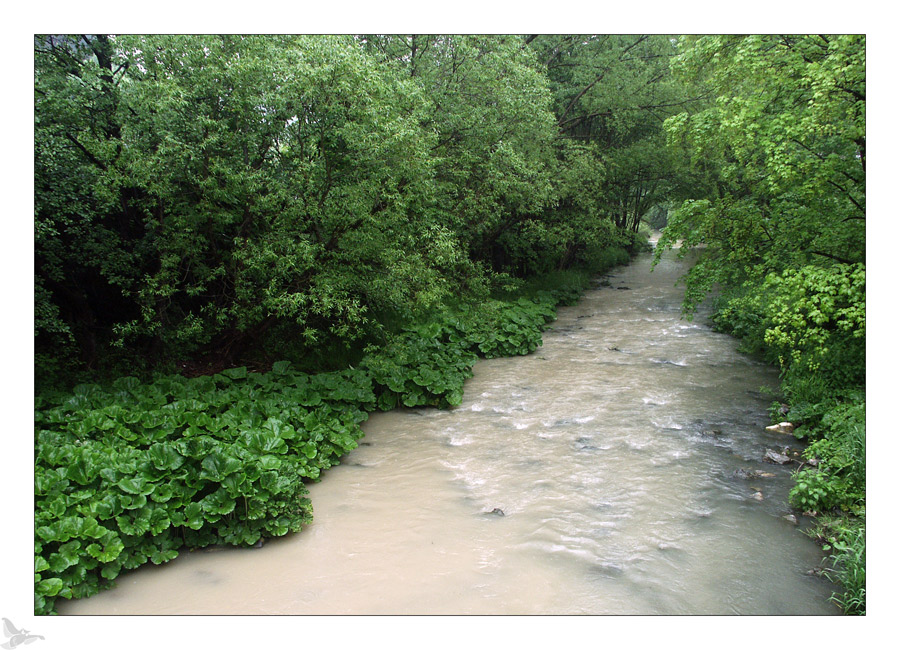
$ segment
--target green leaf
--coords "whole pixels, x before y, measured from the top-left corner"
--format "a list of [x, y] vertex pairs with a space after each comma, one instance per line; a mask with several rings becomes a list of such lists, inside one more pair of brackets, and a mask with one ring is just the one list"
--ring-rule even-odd
[[117, 563], [105, 565], [101, 570], [101, 575], [108, 580], [114, 580], [119, 574], [121, 572], [122, 566]]
[[184, 462], [184, 457], [179, 454], [177, 450], [173, 445], [164, 443], [155, 443], [150, 446], [149, 451], [150, 460], [157, 469], [162, 470], [175, 470], [182, 466]]
[[221, 374], [233, 380], [238, 379], [243, 379], [247, 378], [248, 374], [248, 369], [245, 367], [239, 367], [223, 370]]
[[200, 474], [201, 477], [213, 481], [220, 482], [224, 477], [237, 471], [242, 467], [242, 463], [239, 459], [214, 451], [205, 457], [201, 463], [202, 467]]
[[149, 558], [152, 563], [158, 565], [170, 561], [178, 556], [178, 551], [174, 550], [159, 550], [152, 553]]
[[63, 581], [59, 578], [47, 578], [49, 579], [44, 579], [36, 585], [35, 592], [42, 596], [49, 597], [56, 596], [63, 587]]
[[287, 446], [284, 440], [272, 432], [266, 431], [245, 434], [242, 438], [242, 441], [248, 450], [255, 454], [260, 456], [272, 453], [280, 454], [287, 452]]
[[256, 465], [263, 470], [277, 470], [281, 465], [281, 460], [277, 456], [271, 455], [260, 456], [256, 461]]
[[46, 559], [39, 555], [36, 555], [34, 559], [34, 572], [39, 573], [50, 568], [49, 564]]
[[111, 562], [117, 559], [124, 549], [124, 544], [117, 534], [110, 531], [98, 541], [87, 546], [85, 550], [90, 556], [95, 558], [102, 562]]
[[200, 503], [195, 502], [187, 505], [184, 510], [184, 517], [185, 521], [184, 525], [194, 530], [199, 530], [205, 522], [205, 519], [203, 515], [203, 508]]
[[115, 484], [126, 493], [136, 495], [145, 495], [150, 494], [153, 490], [153, 485], [140, 478], [134, 477], [136, 478], [123, 478]]
[[272, 366], [272, 372], [277, 375], [284, 375], [287, 371], [291, 364], [291, 362], [286, 360], [275, 362]]
[[230, 496], [224, 488], [219, 488], [217, 491], [202, 499], [200, 502], [204, 512], [213, 515], [224, 515], [233, 511], [236, 504], [235, 500]]

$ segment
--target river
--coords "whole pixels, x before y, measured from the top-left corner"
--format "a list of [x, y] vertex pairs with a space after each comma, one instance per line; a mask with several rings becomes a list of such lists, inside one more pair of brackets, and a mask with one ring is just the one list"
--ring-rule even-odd
[[[262, 548], [188, 552], [164, 566], [146, 566], [119, 577], [115, 588], [84, 600], [58, 603], [60, 614], [718, 614], [814, 615], [840, 613], [828, 600], [832, 584], [807, 572], [820, 564], [823, 552], [802, 532], [809, 519], [787, 520], [791, 468], [763, 463], [764, 451], [797, 444], [792, 437], [765, 431], [771, 389], [778, 385], [777, 371], [737, 352], [737, 341], [706, 326], [702, 313], [692, 322], [680, 318], [681, 289], [674, 284], [687, 267], [670, 251], [651, 273], [651, 254], [645, 253], [587, 293], [576, 307], [562, 308], [537, 352], [525, 357], [478, 361], [461, 405], [451, 410], [417, 409], [374, 414], [365, 425], [361, 445], [310, 489], [315, 521], [298, 534], [268, 541]], [[766, 472], [761, 478], [740, 478], [740, 470]]]

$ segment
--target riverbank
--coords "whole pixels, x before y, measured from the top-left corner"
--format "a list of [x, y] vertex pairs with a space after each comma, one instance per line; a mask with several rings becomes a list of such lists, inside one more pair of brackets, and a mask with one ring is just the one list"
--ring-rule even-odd
[[[186, 553], [162, 570], [149, 566], [132, 573], [114, 590], [83, 601], [62, 603], [64, 614], [211, 614], [215, 613], [348, 614], [783, 614], [838, 613], [828, 601], [828, 582], [805, 573], [821, 560], [821, 550], [783, 517], [791, 511], [782, 497], [790, 486], [790, 470], [767, 466], [761, 459], [773, 436], [765, 432], [767, 397], [758, 391], [760, 385], [778, 385], [773, 369], [737, 353], [733, 339], [679, 319], [680, 292], [673, 286], [684, 265], [673, 258], [650, 274], [649, 255], [600, 279], [575, 306], [561, 308], [535, 354], [478, 360], [459, 405], [450, 409], [404, 408], [373, 414], [362, 426], [365, 436], [320, 483], [309, 486], [317, 517], [301, 533], [267, 541], [263, 548]], [[768, 469], [775, 476], [748, 481], [734, 475], [738, 469]]]
[[[525, 284], [517, 293], [445, 311], [429, 322], [404, 328], [384, 347], [370, 350], [355, 369], [311, 375], [295, 370], [288, 361], [276, 362], [268, 373], [256, 373], [240, 367], [201, 377], [162, 376], [149, 383], [127, 376], [107, 385], [81, 384], [72, 393], [36, 397], [35, 542], [35, 613], [52, 613], [58, 599], [86, 598], [110, 587], [119, 574], [149, 563], [166, 564], [184, 550], [220, 544], [248, 546], [301, 529], [313, 520], [306, 485], [340, 462], [363, 435], [360, 426], [372, 412], [426, 406], [451, 407], [462, 403], [463, 385], [477, 359], [529, 354], [540, 346], [542, 332], [555, 317], [557, 305], [574, 303], [589, 281], [588, 273], [563, 272]], [[630, 258], [625, 251], [610, 251], [609, 268]]]

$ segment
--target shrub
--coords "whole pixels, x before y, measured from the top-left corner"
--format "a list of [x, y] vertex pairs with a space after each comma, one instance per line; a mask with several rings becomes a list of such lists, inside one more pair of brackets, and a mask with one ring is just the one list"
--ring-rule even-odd
[[778, 363], [783, 371], [786, 392], [795, 391], [800, 398], [791, 401], [818, 401], [830, 392], [845, 388], [865, 385], [865, 266], [861, 264], [837, 264], [828, 268], [809, 266], [787, 270], [780, 274], [770, 273], [760, 285], [745, 285], [721, 305], [714, 318], [717, 328], [743, 338], [749, 348], [763, 351], [770, 360]]

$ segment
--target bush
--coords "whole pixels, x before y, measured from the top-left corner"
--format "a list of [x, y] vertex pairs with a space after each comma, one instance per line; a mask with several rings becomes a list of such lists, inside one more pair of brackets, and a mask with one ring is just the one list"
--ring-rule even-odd
[[858, 615], [866, 615], [866, 560], [865, 515], [863, 511], [858, 517], [836, 516], [820, 516], [815, 527], [809, 534], [821, 544], [824, 550], [830, 552], [829, 560], [832, 568], [826, 568], [824, 573], [828, 579], [840, 587], [840, 591], [831, 595], [831, 600], [843, 609], [845, 614]]
[[782, 391], [790, 406], [784, 415], [778, 403], [773, 408], [773, 416], [798, 424], [794, 434], [811, 441], [803, 455], [815, 465], [797, 472], [789, 497], [795, 507], [825, 515], [837, 531], [828, 537], [835, 570], [827, 575], [845, 587], [843, 592], [832, 597], [849, 613], [865, 613], [865, 523], [855, 518], [864, 515], [866, 490], [865, 351], [865, 265], [837, 264], [826, 268], [810, 266], [768, 275], [761, 284], [744, 284], [721, 298], [713, 318], [717, 328], [742, 338], [744, 351], [759, 353], [781, 367]]
[[827, 268], [809, 266], [768, 275], [761, 285], [744, 286], [720, 306], [714, 318], [717, 328], [744, 339], [748, 348], [762, 351], [770, 360], [779, 364], [784, 375], [786, 391], [797, 391], [803, 399], [791, 401], [819, 401], [829, 393], [846, 388], [865, 385], [865, 265], [838, 264]]
[[463, 386], [465, 379], [471, 376], [476, 356], [460, 344], [447, 346], [439, 337], [443, 329], [439, 324], [410, 329], [397, 336], [385, 347], [373, 350], [361, 361], [361, 368], [371, 376], [377, 391], [377, 406], [382, 410], [390, 410], [401, 404], [408, 407], [433, 406], [444, 408], [460, 404], [463, 396]]
[[804, 452], [806, 459], [816, 459], [816, 469], [804, 470], [797, 473], [795, 486], [790, 495], [793, 503], [802, 509], [821, 512], [836, 509], [846, 512], [854, 512], [864, 506], [866, 483], [865, 442], [865, 400], [859, 399], [848, 401], [834, 401], [820, 409], [808, 409], [807, 413], [812, 412], [818, 417], [802, 427], [801, 432], [812, 440]]

